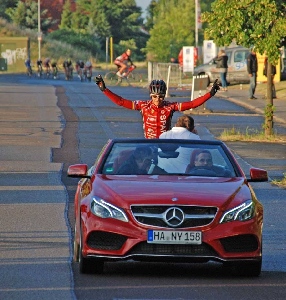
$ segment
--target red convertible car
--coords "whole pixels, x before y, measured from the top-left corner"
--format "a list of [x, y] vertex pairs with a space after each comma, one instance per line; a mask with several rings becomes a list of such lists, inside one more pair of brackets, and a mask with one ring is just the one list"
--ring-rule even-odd
[[114, 139], [108, 141], [97, 158], [95, 164], [89, 168], [86, 164], [71, 165], [68, 169], [68, 176], [80, 178], [74, 200], [75, 213], [74, 260], [79, 263], [81, 273], [100, 273], [104, 271], [104, 262], [127, 260], [161, 262], [203, 262], [214, 261], [221, 262], [237, 275], [257, 276], [261, 273], [262, 251], [263, 206], [257, 199], [249, 182], [268, 181], [268, 176], [265, 170], [250, 167], [248, 179], [231, 152], [222, 141], [207, 141], [155, 139]]

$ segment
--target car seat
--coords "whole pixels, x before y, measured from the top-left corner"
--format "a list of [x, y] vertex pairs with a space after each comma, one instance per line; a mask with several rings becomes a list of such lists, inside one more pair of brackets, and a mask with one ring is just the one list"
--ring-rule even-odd
[[129, 149], [125, 149], [127, 150], [122, 150], [119, 154], [115, 159], [113, 163], [113, 174], [116, 174], [120, 167], [124, 164], [126, 160], [128, 160], [134, 151], [135, 150]]

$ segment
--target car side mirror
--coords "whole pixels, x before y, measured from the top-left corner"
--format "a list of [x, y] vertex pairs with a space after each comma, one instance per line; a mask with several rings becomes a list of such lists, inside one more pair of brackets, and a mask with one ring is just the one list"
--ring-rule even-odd
[[247, 181], [250, 182], [263, 182], [268, 181], [268, 174], [266, 170], [257, 168], [250, 168], [250, 178], [247, 178]]

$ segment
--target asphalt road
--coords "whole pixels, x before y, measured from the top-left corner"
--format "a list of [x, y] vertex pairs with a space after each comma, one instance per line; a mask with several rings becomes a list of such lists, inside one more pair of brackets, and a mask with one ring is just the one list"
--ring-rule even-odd
[[[30, 80], [22, 76], [0, 76], [1, 155], [0, 178], [0, 220], [1, 224], [0, 245], [0, 299], [173, 299], [212, 299], [216, 297], [223, 299], [285, 299], [286, 289], [286, 267], [285, 208], [286, 190], [274, 186], [269, 183], [253, 183], [256, 194], [263, 204], [265, 209], [263, 270], [260, 278], [233, 278], [218, 264], [197, 265], [193, 264], [160, 264], [127, 262], [123, 263], [108, 263], [103, 275], [79, 275], [77, 264], [71, 263], [72, 252], [73, 200], [77, 179], [66, 178], [66, 170], [69, 164], [81, 162], [92, 164], [107, 138], [122, 137], [142, 137], [142, 122], [139, 113], [117, 107], [106, 98], [102, 94], [93, 83]], [[212, 108], [213, 112], [209, 114], [195, 114], [194, 116], [200, 136], [205, 139], [213, 139], [227, 126], [249, 126], [260, 129], [263, 122], [263, 117], [223, 99], [213, 98], [208, 103]], [[251, 165], [268, 169], [271, 177], [280, 177], [285, 168], [285, 144], [272, 144], [242, 143], [227, 143], [235, 153], [246, 173]], [[129, 99], [148, 99], [147, 89], [112, 87], [112, 90]], [[180, 97], [172, 100], [185, 101], [181, 94]], [[179, 114], [175, 113], [174, 121]]]

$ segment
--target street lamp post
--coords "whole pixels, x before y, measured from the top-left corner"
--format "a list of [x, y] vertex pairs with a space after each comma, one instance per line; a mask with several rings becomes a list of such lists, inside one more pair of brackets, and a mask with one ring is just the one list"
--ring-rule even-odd
[[40, 0], [38, 0], [38, 57], [40, 60], [41, 56], [41, 42], [42, 38], [41, 27], [40, 9]]

